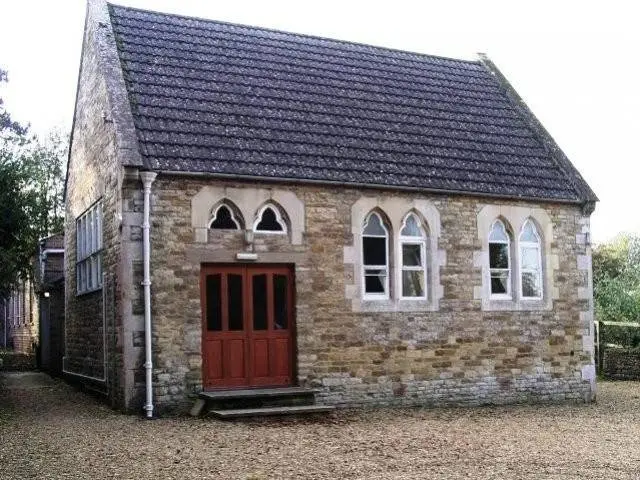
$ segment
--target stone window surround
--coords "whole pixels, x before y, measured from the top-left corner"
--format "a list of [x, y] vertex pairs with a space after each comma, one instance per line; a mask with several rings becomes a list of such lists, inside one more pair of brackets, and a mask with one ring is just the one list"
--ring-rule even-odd
[[[559, 260], [557, 254], [553, 254], [551, 247], [553, 236], [553, 224], [547, 212], [540, 208], [502, 205], [484, 205], [477, 215], [478, 237], [482, 246], [481, 250], [474, 252], [474, 266], [482, 270], [482, 285], [474, 287], [474, 299], [481, 300], [482, 304], [482, 310], [525, 311], [551, 310], [553, 306], [553, 300], [559, 298], [558, 288], [554, 286], [553, 276], [554, 270], [559, 269]], [[489, 253], [489, 235], [490, 229], [496, 219], [501, 219], [507, 229], [512, 232], [511, 247], [517, 254], [511, 256], [512, 260], [511, 268], [513, 280], [516, 284], [512, 291], [512, 298], [492, 298], [490, 291]], [[522, 298], [520, 291], [520, 277], [519, 238], [523, 225], [529, 219], [533, 220], [541, 240], [542, 274], [542, 299], [530, 299]]]
[[[345, 287], [345, 297], [352, 302], [352, 312], [435, 311], [439, 310], [439, 301], [443, 295], [443, 287], [440, 283], [440, 268], [446, 264], [446, 252], [438, 248], [438, 240], [441, 233], [440, 214], [432, 202], [424, 199], [410, 199], [391, 197], [362, 197], [353, 204], [351, 210], [351, 229], [353, 244], [344, 247], [344, 263], [348, 270], [353, 270], [353, 277], [347, 274], [347, 281]], [[391, 282], [389, 299], [368, 299], [363, 296], [361, 239], [362, 227], [366, 218], [372, 211], [382, 212], [384, 219], [388, 221], [390, 254], [389, 277]], [[425, 244], [427, 256], [427, 275], [426, 284], [427, 299], [401, 299], [400, 282], [399, 232], [406, 217], [409, 212], [415, 212], [422, 222], [423, 226], [428, 233]]]
[[[215, 186], [203, 186], [191, 200], [191, 221], [194, 232], [194, 242], [199, 243], [207, 243], [209, 226], [213, 209], [223, 202], [232, 205], [234, 212], [240, 215], [239, 221], [248, 226], [254, 224], [253, 220], [264, 207], [268, 205], [273, 206], [278, 209], [278, 213], [288, 221], [287, 230], [292, 245], [301, 245], [305, 228], [305, 218], [304, 203], [292, 192], [286, 190], [248, 187], [242, 188]], [[257, 232], [262, 235], [265, 232]]]

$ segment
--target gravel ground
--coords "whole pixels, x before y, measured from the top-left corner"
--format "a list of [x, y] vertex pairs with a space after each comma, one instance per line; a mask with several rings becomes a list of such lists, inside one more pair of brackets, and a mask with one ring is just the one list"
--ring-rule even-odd
[[477, 479], [592, 479], [640, 479], [640, 382], [600, 382], [597, 405], [516, 406], [467, 409], [341, 411], [325, 417], [236, 422], [224, 422], [207, 418], [169, 418], [150, 421], [113, 412], [90, 396], [80, 393], [62, 382], [37, 373], [0, 374], [0, 479], [92, 479], [109, 478], [132, 479], [197, 479], [201, 478], [258, 480], [267, 478], [354, 479], [472, 478]]

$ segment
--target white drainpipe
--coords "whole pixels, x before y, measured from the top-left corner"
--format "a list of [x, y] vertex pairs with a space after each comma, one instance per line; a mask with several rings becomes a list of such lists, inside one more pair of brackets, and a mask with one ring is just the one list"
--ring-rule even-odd
[[144, 288], [144, 304], [145, 308], [144, 312], [145, 324], [145, 361], [146, 379], [145, 383], [146, 389], [146, 402], [144, 406], [147, 418], [153, 418], [152, 367], [152, 333], [151, 312], [150, 247], [150, 202], [151, 186], [158, 173], [147, 171], [140, 172], [140, 177], [143, 184], [144, 198], [144, 203], [143, 222], [142, 226], [143, 232], [143, 260], [144, 276], [142, 284]]

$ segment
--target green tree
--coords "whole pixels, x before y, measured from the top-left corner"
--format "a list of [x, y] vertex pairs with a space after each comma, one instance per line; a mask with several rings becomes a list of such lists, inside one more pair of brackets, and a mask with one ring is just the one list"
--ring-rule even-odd
[[[4, 107], [4, 103], [0, 97], [0, 295], [7, 292], [18, 280], [31, 276], [32, 261], [39, 239], [63, 229], [63, 202], [64, 168], [68, 140], [60, 134], [55, 132], [43, 140], [34, 135], [30, 135], [27, 127], [13, 120]], [[0, 68], [0, 84], [7, 81], [7, 73]]]
[[593, 251], [594, 295], [597, 319], [605, 321], [634, 322], [640, 321], [640, 237], [635, 235], [621, 234], [609, 243], [600, 245]]

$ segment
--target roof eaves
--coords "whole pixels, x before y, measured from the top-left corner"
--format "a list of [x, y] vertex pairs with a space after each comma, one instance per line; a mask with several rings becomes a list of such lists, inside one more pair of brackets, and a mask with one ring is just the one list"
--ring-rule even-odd
[[478, 191], [423, 187], [396, 185], [329, 180], [306, 179], [282, 177], [272, 177], [242, 174], [238, 174], [185, 170], [170, 170], [155, 168], [154, 171], [161, 174], [171, 176], [210, 178], [268, 183], [289, 184], [325, 185], [329, 186], [351, 188], [363, 188], [375, 190], [388, 190], [426, 193], [442, 195], [457, 195], [473, 197], [494, 198], [521, 201], [582, 205], [583, 200], [529, 196], [524, 195], [520, 196], [515, 195], [491, 193]]
[[584, 207], [585, 214], [589, 214], [593, 211], [594, 205], [598, 200], [596, 195], [550, 134], [525, 103], [510, 83], [493, 62], [488, 57], [486, 54], [480, 53], [478, 55], [481, 63], [485, 66], [497, 81], [505, 92], [508, 98], [514, 106], [517, 113], [521, 115], [533, 132], [541, 141], [543, 145], [576, 192]]

